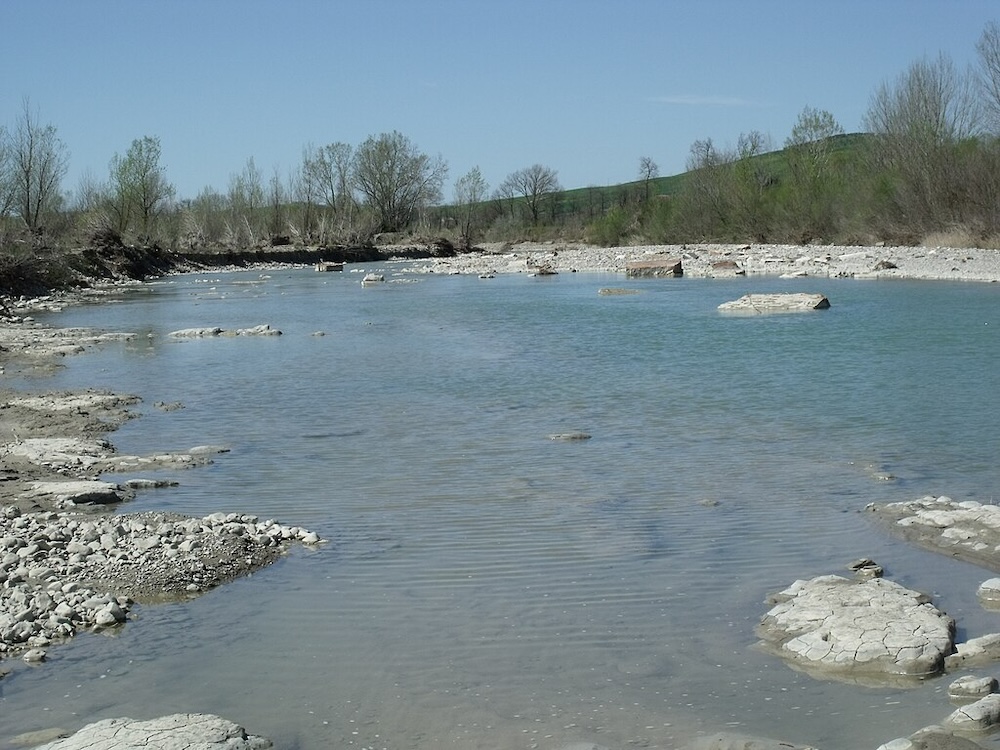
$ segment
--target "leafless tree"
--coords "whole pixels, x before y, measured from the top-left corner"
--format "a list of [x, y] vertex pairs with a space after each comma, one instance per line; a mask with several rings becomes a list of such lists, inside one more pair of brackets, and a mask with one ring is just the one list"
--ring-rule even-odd
[[32, 230], [38, 230], [45, 215], [55, 209], [60, 199], [60, 184], [68, 168], [68, 151], [58, 136], [54, 125], [40, 125], [37, 112], [31, 110], [29, 99], [24, 99], [22, 111], [10, 139], [12, 166], [13, 200], [25, 225]]
[[874, 168], [895, 178], [893, 204], [898, 219], [918, 230], [936, 228], [961, 220], [959, 213], [968, 191], [959, 162], [963, 156], [959, 145], [978, 135], [982, 129], [982, 101], [976, 94], [972, 74], [958, 72], [950, 59], [943, 54], [935, 59], [924, 59], [915, 63], [894, 82], [882, 84], [873, 95], [865, 120], [866, 128], [876, 136], [872, 155]]
[[273, 241], [275, 237], [282, 235], [287, 225], [287, 196], [279, 168], [275, 166], [268, 184], [268, 199], [270, 210], [268, 222], [268, 229]]
[[515, 171], [506, 177], [498, 190], [502, 194], [518, 196], [524, 199], [524, 203], [529, 213], [532, 225], [537, 225], [540, 219], [542, 207], [547, 198], [561, 189], [556, 171], [540, 164], [536, 164], [529, 167]]
[[986, 26], [977, 44], [977, 49], [979, 60], [978, 78], [982, 92], [984, 105], [992, 132], [1000, 135], [1000, 25], [994, 21], [990, 21]]
[[260, 232], [259, 214], [265, 199], [261, 173], [252, 157], [249, 157], [241, 172], [230, 176], [228, 196], [231, 215], [230, 233], [237, 244], [254, 244]]
[[639, 175], [644, 184], [644, 199], [647, 203], [650, 198], [650, 185], [651, 181], [659, 176], [659, 167], [653, 159], [647, 156], [640, 158]]
[[482, 207], [488, 192], [488, 186], [478, 166], [476, 166], [456, 181], [454, 189], [454, 201], [460, 213], [459, 223], [465, 244], [472, 245], [474, 234], [478, 227], [478, 222]]
[[354, 155], [352, 166], [353, 183], [364, 197], [375, 215], [377, 223], [376, 231], [394, 232], [405, 228], [418, 216], [419, 212], [440, 201], [443, 183], [449, 169], [441, 157], [433, 158], [419, 151], [410, 140], [397, 131], [370, 137], [358, 147]]

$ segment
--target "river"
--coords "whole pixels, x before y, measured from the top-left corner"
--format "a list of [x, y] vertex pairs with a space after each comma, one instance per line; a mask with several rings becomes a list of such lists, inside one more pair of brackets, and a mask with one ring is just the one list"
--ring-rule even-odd
[[[313, 529], [330, 541], [316, 550], [295, 549], [278, 564], [187, 603], [136, 607], [133, 618], [116, 636], [86, 634], [54, 649], [38, 669], [19, 664], [0, 684], [0, 738], [43, 727], [75, 728], [101, 718], [200, 711], [223, 715], [287, 749], [559, 748], [584, 741], [612, 748], [673, 748], [707, 732], [738, 731], [836, 750], [875, 746], [945, 718], [949, 675], [908, 689], [867, 687], [809, 677], [755, 648], [754, 627], [768, 608], [765, 598], [799, 578], [846, 571], [852, 559], [872, 556], [892, 580], [927, 593], [959, 622], [959, 639], [1000, 630], [1000, 616], [979, 607], [974, 590], [993, 573], [906, 545], [875, 524], [864, 505], [937, 494], [992, 503], [1000, 492], [1000, 287], [986, 284], [769, 278], [634, 280], [598, 273], [482, 278], [408, 273], [402, 264], [381, 264], [389, 283], [363, 289], [358, 265], [340, 274], [297, 269], [180, 275], [134, 289], [120, 302], [76, 307], [45, 317], [52, 325], [135, 331], [137, 338], [72, 358], [52, 377], [15, 383], [22, 389], [106, 388], [141, 395], [140, 415], [110, 437], [122, 453], [151, 453], [209, 443], [231, 447], [209, 467], [156, 475], [180, 481], [175, 488], [145, 491], [122, 511], [159, 509], [202, 515], [217, 511], [246, 512]], [[831, 309], [807, 314], [743, 317], [718, 314], [717, 306], [746, 292], [819, 291], [830, 297]], [[250, 327], [265, 322], [284, 335], [176, 340], [168, 332], [193, 326]], [[588, 432], [590, 440], [557, 441], [550, 434]], [[603, 287], [627, 287], [636, 294], [601, 296]], [[185, 408], [166, 412], [156, 402], [181, 402]]]

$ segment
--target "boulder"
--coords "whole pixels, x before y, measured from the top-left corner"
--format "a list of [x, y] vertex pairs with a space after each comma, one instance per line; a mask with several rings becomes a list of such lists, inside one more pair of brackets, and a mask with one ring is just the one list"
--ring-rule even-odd
[[955, 680], [948, 686], [948, 694], [951, 701], [962, 703], [973, 701], [990, 694], [998, 692], [998, 680], [993, 677], [978, 677], [971, 675], [966, 675]]
[[821, 309], [826, 309], [830, 307], [830, 302], [826, 296], [816, 293], [766, 293], [764, 294], [748, 294], [736, 300], [723, 303], [717, 307], [721, 312], [751, 314], [788, 313], [804, 312]]
[[926, 596], [883, 578], [855, 581], [839, 576], [829, 575], [796, 582], [772, 597], [773, 608], [764, 616], [757, 630], [762, 645], [803, 668], [833, 677], [879, 681], [879, 676], [919, 677], [937, 673], [943, 668], [945, 656], [953, 651], [955, 626], [952, 618], [935, 608]]
[[678, 277], [683, 276], [683, 267], [681, 259], [669, 257], [660, 257], [637, 261], [630, 261], [625, 264], [626, 277], [641, 278]]
[[143, 748], [148, 750], [263, 750], [273, 745], [268, 739], [247, 734], [245, 729], [227, 720], [208, 714], [175, 714], [146, 721], [139, 721], [129, 718], [108, 719], [87, 725], [71, 736], [41, 746], [36, 750], [127, 750], [131, 748]]
[[970, 639], [957, 645], [954, 653], [946, 657], [945, 664], [947, 669], [954, 670], [966, 667], [985, 666], [1000, 660], [1000, 633], [993, 633]]
[[995, 728], [1000, 722], [1000, 694], [990, 694], [974, 702], [957, 709], [944, 720], [943, 725], [946, 728], [964, 732], [986, 732]]
[[977, 589], [977, 596], [982, 604], [985, 608], [994, 609], [1000, 608], [1000, 577], [994, 577], [983, 582]]

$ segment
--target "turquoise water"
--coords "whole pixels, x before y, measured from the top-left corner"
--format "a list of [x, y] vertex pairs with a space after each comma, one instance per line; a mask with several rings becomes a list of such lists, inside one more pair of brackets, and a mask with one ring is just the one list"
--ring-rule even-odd
[[[170, 474], [180, 486], [144, 493], [125, 510], [158, 508], [200, 515], [219, 510], [248, 512], [315, 529], [331, 542], [317, 551], [295, 550], [279, 564], [183, 605], [145, 606], [117, 638], [86, 635], [52, 651], [43, 668], [21, 666], [0, 683], [0, 737], [52, 725], [71, 729], [100, 718], [202, 710], [223, 715], [287, 748], [557, 748], [575, 742], [669, 748], [720, 729], [759, 734], [833, 750], [874, 746], [945, 718], [949, 675], [906, 691], [815, 680], [754, 649], [753, 627], [767, 609], [764, 597], [799, 578], [844, 571], [855, 557], [875, 557], [893, 580], [927, 592], [959, 621], [960, 638], [1000, 630], [1000, 615], [979, 608], [974, 589], [992, 573], [912, 548], [875, 526], [864, 505], [937, 494], [991, 503], [999, 493], [1000, 286], [967, 284], [775, 279], [633, 281], [602, 273], [496, 279], [405, 274], [406, 264], [389, 265], [386, 286], [361, 288], [359, 273], [317, 274], [308, 269], [179, 276], [130, 293], [124, 302], [66, 310], [48, 322], [135, 331], [139, 338], [72, 359], [53, 378], [16, 383], [25, 388], [105, 387], [142, 395], [141, 415], [112, 436], [120, 452], [150, 453], [218, 442], [232, 448], [210, 467]], [[831, 309], [803, 315], [730, 318], [715, 307], [748, 292], [819, 291], [831, 298]], [[285, 335], [172, 341], [169, 331], [192, 326], [250, 327], [264, 322]], [[548, 434], [589, 432], [588, 442], [552, 442]], [[628, 286], [638, 295], [598, 296], [599, 288]], [[178, 412], [155, 409], [156, 401], [184, 403]]]

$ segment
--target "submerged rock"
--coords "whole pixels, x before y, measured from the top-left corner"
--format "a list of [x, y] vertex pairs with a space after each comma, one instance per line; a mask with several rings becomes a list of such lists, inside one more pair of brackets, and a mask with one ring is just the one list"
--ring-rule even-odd
[[978, 677], [971, 675], [966, 675], [955, 680], [948, 686], [948, 694], [950, 699], [955, 702], [969, 702], [994, 693], [998, 692], [998, 680], [993, 677]]
[[815, 750], [810, 747], [769, 738], [726, 732], [720, 732], [710, 736], [699, 738], [689, 745], [685, 746], [685, 750]]
[[929, 597], [882, 578], [856, 582], [840, 576], [829, 575], [796, 582], [771, 598], [775, 605], [764, 617], [756, 630], [764, 645], [795, 664], [833, 676], [851, 677], [859, 675], [869, 678], [885, 675], [920, 677], [941, 672], [946, 655], [952, 652], [954, 645], [954, 620], [931, 605]]
[[244, 728], [230, 721], [208, 714], [175, 714], [146, 721], [139, 721], [129, 718], [108, 719], [87, 725], [71, 736], [41, 746], [36, 750], [127, 750], [131, 748], [143, 748], [147, 750], [246, 750], [263, 750], [272, 746], [271, 741], [265, 738], [248, 734]]

